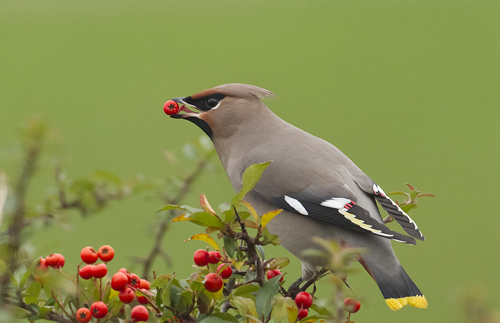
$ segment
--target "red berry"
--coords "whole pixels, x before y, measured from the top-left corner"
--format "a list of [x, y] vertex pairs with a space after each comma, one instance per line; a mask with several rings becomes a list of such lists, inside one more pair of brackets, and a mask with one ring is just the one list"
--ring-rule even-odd
[[48, 271], [49, 267], [47, 264], [46, 259], [42, 258], [40, 258], [40, 260], [36, 267], [35, 271], [38, 273], [44, 273]]
[[123, 273], [119, 272], [115, 274], [114, 274], [111, 281], [111, 288], [115, 290], [115, 291], [119, 291], [123, 290], [128, 282], [128, 277]]
[[200, 249], [194, 252], [194, 261], [197, 266], [206, 266], [209, 262], [210, 257], [209, 253], [206, 250]]
[[298, 314], [297, 319], [300, 320], [306, 317], [307, 317], [308, 314], [308, 310], [306, 309], [302, 309]]
[[228, 279], [232, 274], [232, 268], [228, 265], [225, 269], [221, 271], [221, 270], [226, 264], [222, 263], [224, 264], [220, 264], [217, 268], [217, 273], [219, 273], [223, 280], [224, 279]]
[[132, 272], [131, 277], [130, 285], [136, 288], [139, 288], [140, 286], [140, 280], [139, 276], [133, 273]]
[[108, 312], [108, 310], [107, 306], [104, 302], [100, 301], [96, 301], [98, 302], [93, 303], [90, 310], [92, 314], [95, 318], [102, 318], [106, 316]]
[[[137, 296], [137, 299], [140, 304], [147, 304], [149, 303], [145, 296]], [[140, 289], [141, 292], [145, 293], [148, 291], [145, 289]]]
[[178, 103], [172, 100], [168, 100], [164, 105], [164, 111], [167, 115], [171, 115], [176, 114], [179, 112], [179, 107]]
[[141, 305], [138, 305], [131, 309], [131, 320], [135, 322], [144, 321], [144, 322], [148, 321], [149, 317], [149, 313], [146, 307], [145, 307]]
[[211, 274], [206, 275], [205, 279], [204, 288], [210, 292], [215, 292], [219, 291], [222, 287], [223, 283], [222, 279], [220, 275], [213, 273], [209, 273]]
[[[270, 279], [271, 279], [282, 274], [280, 270], [276, 269], [272, 270], [268, 270], [266, 274], [267, 278]], [[284, 277], [282, 276], [279, 281], [282, 282]]]
[[351, 313], [355, 313], [358, 311], [359, 311], [361, 305], [359, 301], [357, 299], [353, 298], [346, 298], [344, 301], [344, 308], [347, 312]]
[[134, 300], [135, 296], [134, 292], [130, 288], [126, 287], [124, 289], [119, 292], [119, 298], [122, 302], [126, 304], [130, 303]]
[[121, 268], [118, 272], [124, 273], [127, 276], [128, 280], [129, 285], [131, 281], [131, 272], [125, 268]]
[[111, 261], [114, 257], [114, 251], [112, 247], [108, 245], [103, 245], [105, 246], [101, 246], [98, 251], [98, 256], [102, 261], [106, 262]]
[[59, 269], [63, 267], [65, 263], [65, 259], [61, 254], [57, 253], [55, 253], [48, 255], [46, 258], [46, 264], [51, 267], [55, 269]]
[[295, 299], [295, 302], [299, 308], [307, 309], [311, 306], [313, 302], [313, 298], [312, 297], [309, 293], [305, 292], [302, 292], [298, 293]]
[[83, 262], [88, 263], [86, 264], [91, 264], [95, 263], [98, 259], [98, 255], [97, 251], [93, 248], [89, 246], [84, 248], [83, 248], [80, 255]]
[[81, 308], [77, 310], [76, 316], [77, 320], [82, 323], [84, 323], [89, 322], [92, 318], [90, 310], [86, 308]]
[[93, 277], [98, 278], [103, 278], [107, 273], [107, 266], [103, 263], [99, 263], [101, 264], [93, 265], [91, 268], [91, 273]]
[[218, 251], [212, 251], [208, 253], [210, 257], [208, 262], [211, 264], [216, 264], [220, 262], [221, 255], [220, 254]]
[[93, 276], [91, 271], [93, 266], [91, 265], [87, 265], [79, 269], [79, 274], [81, 278], [87, 280], [91, 278]]
[[144, 289], [149, 289], [150, 287], [150, 283], [146, 280], [144, 279], [140, 279], [140, 283], [139, 288]]

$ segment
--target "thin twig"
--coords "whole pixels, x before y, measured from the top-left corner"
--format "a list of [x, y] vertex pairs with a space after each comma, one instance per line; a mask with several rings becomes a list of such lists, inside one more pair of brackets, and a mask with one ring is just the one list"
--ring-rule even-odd
[[[169, 215], [164, 217], [159, 224], [159, 227], [155, 237], [155, 241], [153, 246], [147, 258], [143, 262], [143, 271], [142, 276], [144, 279], [148, 279], [151, 267], [156, 257], [164, 252], [161, 247], [163, 239], [168, 228], [169, 223], [170, 219], [174, 214], [173, 210], [169, 211]], [[172, 204], [179, 204], [181, 200], [185, 197], [195, 180], [200, 176], [202, 172], [208, 164], [211, 154], [209, 154], [203, 160], [199, 161], [194, 171], [186, 177], [180, 189], [177, 194], [174, 198], [168, 200], [167, 203]]]

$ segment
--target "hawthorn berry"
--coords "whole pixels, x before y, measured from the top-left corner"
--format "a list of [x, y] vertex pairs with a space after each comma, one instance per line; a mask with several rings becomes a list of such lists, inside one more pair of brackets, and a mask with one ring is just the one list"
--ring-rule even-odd
[[114, 251], [112, 247], [108, 245], [104, 245], [100, 247], [98, 251], [98, 256], [102, 261], [107, 262], [111, 261], [114, 257]]
[[359, 301], [357, 299], [353, 298], [346, 298], [344, 301], [344, 308], [347, 312], [351, 313], [355, 313], [359, 311], [361, 305]]
[[179, 112], [179, 106], [177, 102], [172, 100], [168, 100], [164, 105], [164, 111], [167, 115], [171, 115], [176, 114]]
[[[137, 299], [140, 304], [147, 304], [149, 303], [146, 297], [144, 296], [137, 296]], [[145, 293], [148, 291], [145, 289], [140, 289], [141, 292]]]
[[128, 279], [128, 283], [132, 282], [131, 281], [131, 272], [125, 268], [121, 268], [118, 272], [124, 273], [127, 277]]
[[49, 267], [46, 261], [46, 259], [42, 258], [40, 258], [40, 260], [36, 267], [35, 271], [39, 273], [44, 273], [48, 271]]
[[222, 263], [224, 264], [220, 264], [217, 268], [217, 273], [219, 273], [223, 280], [224, 279], [228, 279], [232, 274], [232, 268], [229, 266], [228, 265], [225, 269], [221, 270], [226, 264]]
[[[270, 279], [271, 279], [282, 274], [280, 270], [279, 269], [275, 269], [273, 270], [268, 270], [266, 274], [267, 278]], [[279, 281], [282, 282], [284, 277], [282, 276]]]
[[295, 299], [295, 302], [299, 308], [307, 309], [311, 306], [313, 302], [313, 298], [312, 297], [309, 293], [305, 292], [302, 292], [298, 293]]
[[220, 262], [221, 254], [217, 251], [212, 251], [208, 253], [210, 257], [209, 258], [208, 263], [212, 264], [216, 264]]
[[221, 276], [215, 273], [211, 273], [207, 275], [206, 274], [204, 286], [207, 291], [211, 292], [215, 292], [219, 291], [222, 287], [223, 286], [223, 282]]
[[77, 320], [82, 323], [84, 323], [89, 322], [92, 318], [91, 312], [89, 309], [85, 308], [81, 308], [77, 310], [76, 316]]
[[150, 284], [147, 280], [143, 279], [140, 279], [140, 283], [139, 288], [144, 289], [150, 289]]
[[298, 314], [297, 319], [300, 320], [306, 317], [307, 317], [308, 314], [308, 310], [306, 309], [302, 309]]
[[98, 278], [103, 278], [107, 273], [107, 266], [103, 263], [99, 263], [101, 264], [93, 265], [91, 268], [91, 273], [93, 277]]
[[63, 267], [65, 263], [65, 258], [60, 254], [58, 253], [54, 253], [49, 255], [46, 257], [46, 264], [51, 267], [55, 269], [59, 269]]
[[98, 302], [93, 303], [90, 310], [92, 314], [95, 318], [102, 318], [106, 316], [108, 312], [108, 308], [106, 304], [105, 303], [101, 301], [96, 301]]
[[137, 274], [132, 273], [131, 276], [131, 278], [130, 285], [136, 288], [139, 288], [140, 286], [140, 279]]
[[120, 291], [125, 287], [128, 282], [128, 278], [124, 273], [120, 272], [119, 272], [115, 274], [114, 274], [111, 281], [111, 288], [116, 291]]
[[81, 278], [87, 280], [91, 278], [92, 278], [92, 265], [87, 265], [79, 269], [79, 274]]
[[146, 307], [145, 307], [141, 305], [138, 305], [131, 309], [131, 320], [134, 322], [144, 321], [144, 322], [148, 321], [149, 317], [149, 312]]
[[194, 254], [194, 261], [197, 266], [206, 266], [209, 262], [210, 257], [209, 253], [205, 250], [201, 249], [197, 250], [196, 250]]
[[91, 264], [95, 263], [98, 259], [98, 255], [97, 251], [93, 248], [89, 246], [88, 246], [84, 248], [83, 248], [80, 255], [83, 262], [84, 262], [87, 264]]
[[135, 295], [131, 288], [126, 287], [119, 292], [119, 298], [122, 302], [126, 304], [130, 303], [135, 299]]

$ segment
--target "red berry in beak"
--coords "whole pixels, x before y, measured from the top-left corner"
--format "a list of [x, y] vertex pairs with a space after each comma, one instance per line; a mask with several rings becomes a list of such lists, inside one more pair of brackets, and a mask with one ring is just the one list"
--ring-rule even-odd
[[170, 100], [166, 102], [164, 106], [164, 112], [168, 115], [173, 115], [178, 113], [179, 111], [179, 107], [178, 103], [172, 100]]

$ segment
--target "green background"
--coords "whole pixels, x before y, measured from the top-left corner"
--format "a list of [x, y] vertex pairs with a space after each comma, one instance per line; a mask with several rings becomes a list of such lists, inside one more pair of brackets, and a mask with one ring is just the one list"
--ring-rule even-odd
[[[223, 83], [240, 82], [261, 86], [276, 93], [280, 99], [266, 104], [285, 120], [338, 146], [386, 191], [403, 190], [407, 181], [418, 189], [435, 193], [438, 198], [422, 200], [419, 208], [411, 213], [428, 240], [415, 246], [392, 243], [401, 262], [430, 302], [426, 311], [407, 307], [395, 313], [388, 309], [372, 279], [363, 271], [349, 278], [351, 285], [363, 301], [361, 311], [352, 318], [357, 322], [446, 322], [463, 319], [463, 310], [456, 297], [467, 288], [487, 288], [492, 305], [500, 299], [498, 216], [500, 84], [500, 3], [496, 1], [158, 1], [3, 1], [0, 6], [0, 127], [1, 167], [14, 177], [19, 155], [14, 148], [19, 125], [36, 114], [58, 129], [60, 145], [53, 149], [69, 176], [84, 176], [97, 169], [109, 169], [125, 177], [140, 173], [149, 179], [189, 169], [193, 163], [170, 165], [161, 156], [165, 148], [180, 154], [182, 143], [203, 133], [189, 122], [172, 120], [163, 114], [162, 105], [169, 98], [189, 95]], [[130, 264], [130, 256], [145, 256], [152, 243], [154, 212], [164, 205], [160, 200], [137, 197], [114, 205], [88, 220], [72, 219], [73, 228], [51, 227], [31, 236], [31, 243], [40, 255], [61, 251], [66, 257], [68, 268], [77, 265], [80, 247], [107, 244], [114, 246], [118, 259], [110, 264], [111, 271]], [[181, 243], [199, 228], [182, 222], [171, 229], [164, 244], [174, 263], [169, 269], [160, 262], [154, 263], [156, 272], [177, 271], [182, 278], [190, 275], [193, 250], [205, 245], [200, 242]], [[196, 184], [188, 204], [196, 206], [197, 194], [205, 191], [213, 206], [230, 199], [234, 193], [217, 159], [215, 170]], [[48, 158], [42, 165], [30, 199], [39, 203], [51, 182], [52, 162]], [[287, 269], [290, 282], [300, 275], [300, 263], [294, 259]], [[331, 287], [326, 282], [319, 288], [325, 297]], [[286, 254], [283, 250], [274, 248], [272, 254]]]

